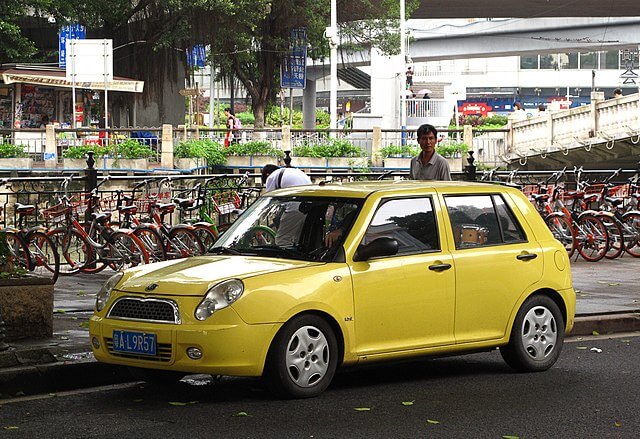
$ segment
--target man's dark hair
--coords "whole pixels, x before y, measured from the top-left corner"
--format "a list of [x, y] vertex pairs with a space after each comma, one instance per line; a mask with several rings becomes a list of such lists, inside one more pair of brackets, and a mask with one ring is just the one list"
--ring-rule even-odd
[[267, 164], [262, 168], [261, 173], [261, 180], [263, 185], [265, 184], [268, 177], [271, 174], [276, 170], [279, 169], [279, 166], [272, 164]]
[[432, 125], [428, 124], [423, 124], [418, 128], [416, 133], [418, 139], [423, 135], [427, 134], [429, 132], [433, 133], [433, 135], [437, 138], [438, 133], [436, 128]]
[[614, 95], [620, 94], [618, 95], [622, 95], [622, 90], [620, 88], [617, 88], [613, 91]]

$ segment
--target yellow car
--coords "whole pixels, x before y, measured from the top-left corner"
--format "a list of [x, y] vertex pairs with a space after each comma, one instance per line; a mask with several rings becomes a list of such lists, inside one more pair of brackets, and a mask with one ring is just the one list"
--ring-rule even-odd
[[499, 185], [459, 182], [398, 181], [305, 186], [279, 190], [257, 199], [221, 237], [209, 255], [140, 266], [115, 275], [99, 291], [89, 331], [95, 357], [102, 362], [129, 366], [146, 380], [178, 379], [189, 373], [242, 376], [263, 376], [270, 390], [283, 397], [313, 397], [329, 386], [337, 367], [418, 356], [463, 353], [499, 348], [507, 364], [520, 371], [548, 370], [560, 355], [565, 335], [574, 325], [575, 299], [568, 256], [563, 246], [555, 240], [538, 213], [519, 190]]

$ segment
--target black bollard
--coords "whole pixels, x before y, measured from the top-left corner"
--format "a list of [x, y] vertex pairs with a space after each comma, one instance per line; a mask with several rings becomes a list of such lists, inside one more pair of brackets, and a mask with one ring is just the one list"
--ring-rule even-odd
[[471, 150], [467, 152], [469, 156], [467, 159], [468, 165], [464, 167], [465, 179], [465, 180], [470, 181], [475, 181], [476, 179], [476, 166], [474, 165], [475, 159], [473, 156], [474, 152]]
[[291, 153], [291, 151], [287, 150], [288, 151], [284, 151], [285, 155], [284, 161], [285, 165], [285, 167], [290, 168], [292, 159], [290, 155]]

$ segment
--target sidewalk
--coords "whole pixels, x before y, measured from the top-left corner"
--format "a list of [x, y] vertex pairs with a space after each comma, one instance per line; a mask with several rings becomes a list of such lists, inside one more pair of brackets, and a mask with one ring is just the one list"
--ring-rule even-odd
[[[93, 310], [95, 294], [100, 287], [113, 273], [109, 269], [104, 272], [90, 275], [82, 274], [66, 277], [61, 276], [55, 287], [54, 300], [54, 334], [52, 338], [41, 340], [12, 341], [8, 350], [0, 353], [0, 400], [3, 394], [29, 393], [29, 387], [43, 391], [49, 388], [54, 389], [57, 382], [68, 379], [78, 387], [83, 385], [82, 381], [91, 386], [124, 381], [130, 378], [124, 368], [97, 363], [93, 358], [88, 338], [88, 320]], [[615, 260], [603, 260], [596, 263], [589, 263], [580, 259], [572, 264], [573, 280], [577, 295], [576, 325], [570, 336], [591, 336], [595, 330], [599, 334], [634, 331], [640, 331], [640, 260], [626, 256]]]

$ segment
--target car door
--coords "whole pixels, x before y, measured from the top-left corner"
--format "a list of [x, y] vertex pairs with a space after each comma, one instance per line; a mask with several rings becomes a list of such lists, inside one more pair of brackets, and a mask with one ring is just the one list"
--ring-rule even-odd
[[444, 197], [451, 224], [455, 248], [452, 252], [456, 276], [455, 337], [457, 343], [461, 343], [502, 338], [506, 332], [509, 318], [517, 301], [526, 289], [541, 278], [543, 271], [543, 257], [541, 248], [535, 240], [525, 221], [519, 220], [500, 194], [450, 195]]
[[380, 257], [353, 263], [351, 268], [354, 291], [354, 315], [356, 346], [355, 350], [360, 355], [380, 354], [453, 343], [454, 279], [451, 255], [441, 250], [438, 223], [442, 221], [442, 213], [436, 214], [432, 197], [417, 197], [415, 198], [387, 199], [381, 200], [361, 242], [365, 246], [380, 237], [389, 237], [397, 240], [399, 245], [398, 253], [392, 256]]

